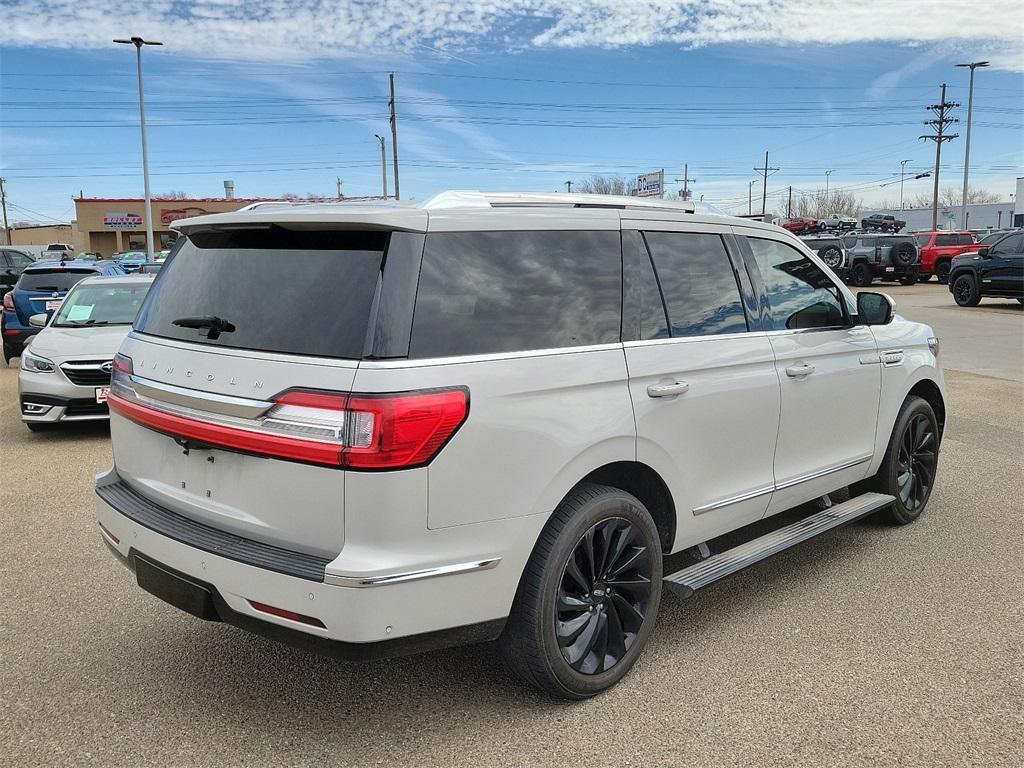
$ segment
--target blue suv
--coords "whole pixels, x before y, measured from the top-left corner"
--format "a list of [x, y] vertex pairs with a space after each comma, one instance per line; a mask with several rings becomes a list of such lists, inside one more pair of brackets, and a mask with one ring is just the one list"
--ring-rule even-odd
[[29, 339], [41, 329], [30, 324], [29, 320], [32, 315], [45, 312], [49, 318], [60, 305], [69, 289], [82, 279], [98, 275], [123, 275], [126, 271], [114, 261], [56, 260], [37, 262], [25, 268], [13, 289], [3, 297], [3, 311], [0, 317], [0, 332], [5, 363], [20, 355]]

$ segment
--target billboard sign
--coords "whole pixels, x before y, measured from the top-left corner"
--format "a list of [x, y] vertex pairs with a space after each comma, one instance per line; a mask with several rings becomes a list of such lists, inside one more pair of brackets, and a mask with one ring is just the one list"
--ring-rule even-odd
[[641, 174], [636, 177], [636, 195], [643, 197], [659, 197], [663, 196], [664, 190], [664, 171]]
[[143, 225], [143, 219], [140, 215], [128, 213], [106, 213], [103, 218], [103, 225], [115, 229], [137, 229]]

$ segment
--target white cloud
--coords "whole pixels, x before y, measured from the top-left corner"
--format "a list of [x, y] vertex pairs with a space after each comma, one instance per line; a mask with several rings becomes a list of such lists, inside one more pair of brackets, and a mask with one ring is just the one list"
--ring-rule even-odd
[[491, 47], [626, 47], [670, 43], [690, 47], [743, 42], [778, 44], [885, 42], [935, 45], [948, 50], [967, 44], [983, 52], [999, 67], [1024, 72], [1024, 19], [1018, 0], [987, 0], [981, 13], [977, 5], [961, 0], [860, 0], [587, 0], [249, 0], [243, 3], [232, 0], [123, 0], [113, 5], [107, 0], [24, 0], [5, 6], [0, 45], [83, 48], [109, 47], [111, 38], [131, 33], [172, 41], [176, 51], [194, 55], [256, 60], [361, 57], [381, 52], [412, 52], [432, 48], [448, 53]]

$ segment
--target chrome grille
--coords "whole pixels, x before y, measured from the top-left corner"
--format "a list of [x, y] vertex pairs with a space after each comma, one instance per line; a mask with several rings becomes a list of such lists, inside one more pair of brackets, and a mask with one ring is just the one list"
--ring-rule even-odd
[[65, 375], [73, 384], [83, 386], [109, 386], [111, 378], [111, 372], [102, 368], [105, 364], [109, 369], [111, 361], [103, 360], [96, 360], [92, 361], [80, 361], [68, 362], [61, 364], [60, 368]]

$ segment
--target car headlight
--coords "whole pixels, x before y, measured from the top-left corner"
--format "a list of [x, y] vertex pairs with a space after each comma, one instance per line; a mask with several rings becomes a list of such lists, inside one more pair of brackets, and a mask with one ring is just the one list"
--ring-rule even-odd
[[21, 366], [23, 370], [34, 372], [49, 373], [54, 372], [56, 367], [52, 361], [46, 358], [35, 355], [26, 350], [22, 353], [21, 360]]

